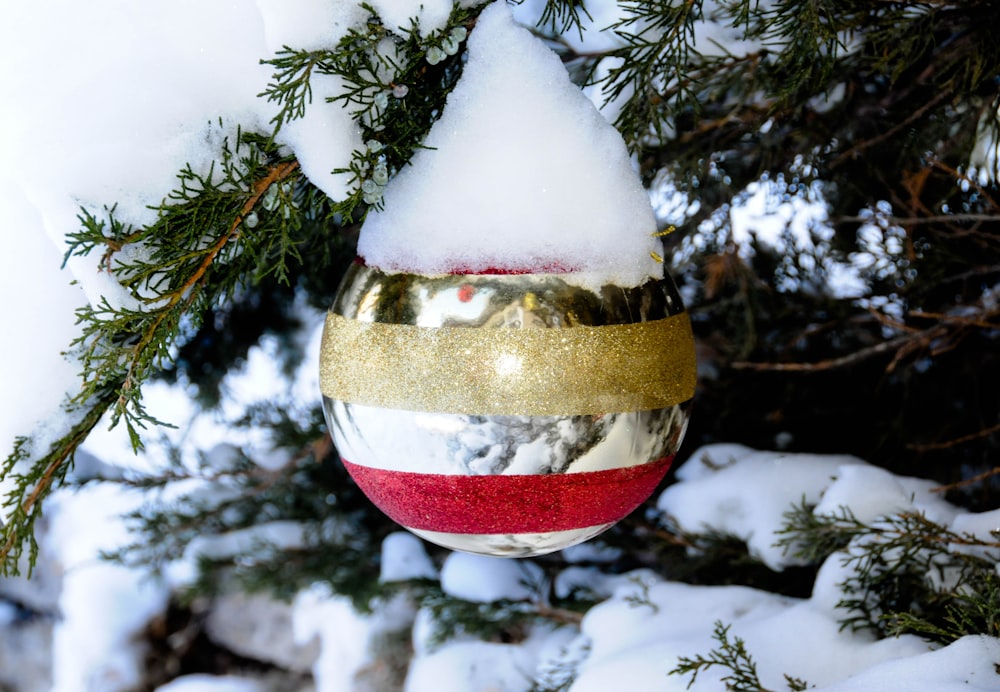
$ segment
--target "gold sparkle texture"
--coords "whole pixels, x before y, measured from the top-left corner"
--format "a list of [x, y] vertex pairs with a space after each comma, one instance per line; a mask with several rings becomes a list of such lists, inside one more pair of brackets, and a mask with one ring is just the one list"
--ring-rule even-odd
[[570, 415], [655, 409], [677, 405], [692, 398], [695, 384], [695, 366], [691, 329], [686, 313], [637, 324], [554, 329], [538, 328], [498, 328], [430, 327], [364, 322], [328, 312], [321, 354], [321, 390], [326, 397], [353, 403], [408, 410], [505, 415]]
[[350, 272], [342, 298], [327, 315], [320, 356], [320, 384], [324, 397], [351, 403], [406, 410], [489, 415], [585, 415], [666, 408], [687, 402], [694, 396], [696, 367], [690, 319], [671, 292], [656, 282], [639, 290], [603, 289], [595, 292], [569, 284], [557, 276], [420, 277], [415, 275], [388, 275], [363, 267]]

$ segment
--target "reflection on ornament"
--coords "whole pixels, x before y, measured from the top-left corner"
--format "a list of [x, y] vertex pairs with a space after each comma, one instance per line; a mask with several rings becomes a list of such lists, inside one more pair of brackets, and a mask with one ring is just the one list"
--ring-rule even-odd
[[596, 291], [573, 284], [573, 274], [501, 274], [428, 276], [385, 272], [358, 262], [350, 269], [328, 314], [321, 350], [321, 386], [327, 420], [342, 460], [359, 486], [385, 514], [415, 533], [449, 548], [490, 555], [529, 556], [561, 549], [597, 535], [638, 507], [661, 481], [683, 437], [695, 384], [694, 344], [688, 317], [669, 277], [629, 289], [607, 285]]

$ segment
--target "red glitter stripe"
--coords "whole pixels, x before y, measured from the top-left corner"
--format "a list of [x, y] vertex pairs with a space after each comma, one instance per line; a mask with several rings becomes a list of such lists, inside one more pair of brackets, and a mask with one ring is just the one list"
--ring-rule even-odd
[[635, 509], [653, 492], [672, 462], [673, 456], [637, 466], [589, 472], [543, 475], [486, 475], [482, 476], [427, 474], [379, 469], [355, 464], [344, 460], [345, 466], [360, 488], [383, 512], [399, 524], [412, 529], [463, 534], [501, 534], [540, 533], [584, 528], [618, 521]]

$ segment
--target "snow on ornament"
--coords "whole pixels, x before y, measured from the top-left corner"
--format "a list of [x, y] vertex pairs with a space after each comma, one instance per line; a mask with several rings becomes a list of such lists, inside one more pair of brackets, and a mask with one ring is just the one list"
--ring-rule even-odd
[[361, 489], [386, 515], [419, 536], [454, 550], [515, 557], [548, 553], [589, 539], [625, 517], [651, 494], [666, 472], [684, 434], [695, 385], [694, 345], [689, 320], [673, 283], [654, 258], [656, 221], [620, 136], [571, 81], [556, 55], [516, 23], [502, 0], [485, 9], [469, 37], [468, 61], [425, 145], [386, 188], [384, 210], [370, 212], [359, 237], [359, 259], [347, 273], [327, 317], [321, 352], [321, 387], [327, 420], [341, 459]]

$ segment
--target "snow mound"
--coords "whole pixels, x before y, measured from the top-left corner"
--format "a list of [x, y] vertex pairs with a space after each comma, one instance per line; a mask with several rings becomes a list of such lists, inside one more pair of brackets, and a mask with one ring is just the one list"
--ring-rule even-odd
[[531, 599], [543, 577], [541, 569], [536, 565], [530, 562], [456, 552], [449, 555], [441, 569], [441, 587], [446, 594], [469, 601], [486, 603], [503, 599], [516, 600]]
[[558, 57], [525, 29], [516, 24], [504, 1], [484, 9], [468, 42], [468, 62], [439, 119], [428, 134], [425, 145], [386, 187], [383, 210], [370, 212], [359, 239], [358, 251], [369, 263], [387, 270], [431, 274], [458, 272], [567, 270], [598, 275], [602, 282], [632, 287], [663, 272], [651, 255], [659, 246], [654, 215], [647, 195], [634, 170], [622, 138], [572, 82]]
[[956, 516], [957, 509], [932, 492], [933, 481], [897, 476], [850, 455], [797, 454], [752, 450], [741, 445], [718, 444], [701, 447], [677, 473], [678, 483], [667, 488], [659, 497], [657, 507], [673, 518], [683, 529], [694, 532], [712, 530], [744, 540], [751, 553], [775, 571], [800, 563], [784, 547], [776, 544], [788, 511], [805, 503], [818, 515], [838, 516], [846, 512], [863, 522], [905, 512], [921, 512], [930, 520], [948, 526]]

